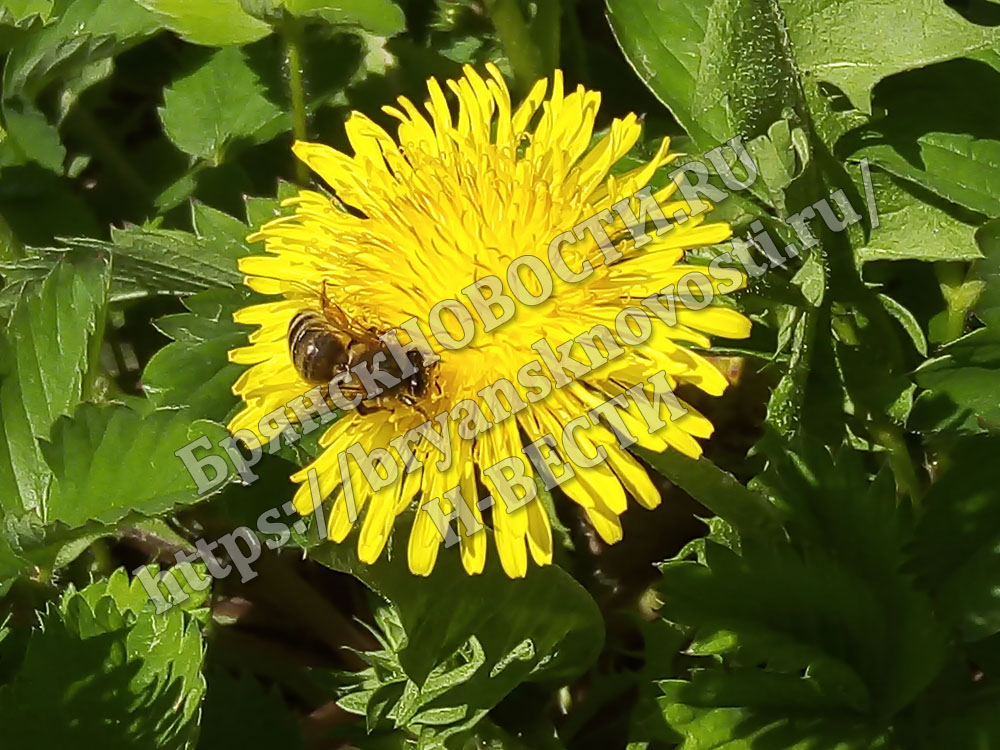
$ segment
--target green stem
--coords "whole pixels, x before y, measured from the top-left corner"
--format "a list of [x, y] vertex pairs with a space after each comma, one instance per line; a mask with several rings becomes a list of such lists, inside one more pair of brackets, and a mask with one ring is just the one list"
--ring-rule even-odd
[[[522, 13], [517, 0], [487, 0], [487, 9], [513, 71], [517, 87], [521, 93], [527, 92], [531, 85], [544, 76], [542, 53], [533, 40], [530, 29]], [[542, 0], [546, 2], [554, 2], [557, 0]]]
[[[558, 67], [560, 56], [560, 40], [562, 5], [561, 0], [542, 0], [537, 5], [537, 11], [531, 26], [532, 36], [539, 50], [543, 69], [543, 73]], [[574, 12], [575, 8], [570, 8], [570, 14]]]
[[888, 452], [890, 463], [899, 488], [904, 494], [908, 496], [915, 509], [919, 508], [920, 496], [920, 482], [902, 431], [899, 427], [887, 421], [879, 420], [872, 425], [871, 432], [873, 439]]
[[964, 332], [967, 318], [970, 310], [975, 303], [982, 286], [981, 282], [966, 281], [967, 267], [963, 262], [937, 262], [935, 266], [935, 271], [942, 294], [946, 303], [945, 320], [942, 332], [943, 343], [948, 343], [960, 337]]
[[[303, 141], [307, 139], [307, 119], [304, 76], [302, 58], [303, 28], [300, 20], [290, 15], [286, 15], [283, 24], [283, 33], [286, 50], [290, 96], [292, 109], [292, 128], [293, 136], [296, 141]], [[302, 185], [308, 184], [309, 179], [308, 171], [305, 164], [296, 158], [295, 163], [296, 180]]]
[[567, 5], [566, 11], [567, 35], [569, 42], [570, 52], [574, 59], [574, 67], [580, 71], [581, 77], [585, 80], [590, 80], [590, 69], [589, 58], [580, 25], [575, 0], [571, 0]]
[[[915, 508], [919, 505], [920, 491], [920, 481], [914, 464], [901, 429], [884, 416], [873, 415], [870, 430], [872, 440], [886, 450], [899, 490], [909, 497]], [[850, 346], [859, 346], [860, 339], [849, 317], [836, 315], [833, 320], [833, 327], [839, 339]]]
[[265, 554], [257, 561], [257, 570], [261, 575], [261, 581], [268, 583], [257, 588], [260, 596], [267, 599], [280, 610], [296, 618], [317, 638], [324, 643], [352, 669], [361, 670], [367, 666], [363, 660], [351, 651], [343, 648], [365, 651], [376, 649], [379, 644], [364, 630], [359, 628], [330, 601], [299, 575], [295, 568], [278, 554]]
[[734, 477], [704, 458], [692, 459], [675, 450], [668, 450], [659, 454], [640, 448], [635, 448], [634, 452], [674, 484], [712, 512], [732, 525], [743, 538], [754, 538], [770, 541], [783, 534], [778, 512], [766, 497], [744, 486]]

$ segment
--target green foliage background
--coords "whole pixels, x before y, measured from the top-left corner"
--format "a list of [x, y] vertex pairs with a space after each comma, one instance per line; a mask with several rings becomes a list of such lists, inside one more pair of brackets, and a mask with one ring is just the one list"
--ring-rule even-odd
[[[1000, 6], [987, 0], [606, 0], [35, 0], [1, 0], [0, 51], [4, 56], [0, 142], [0, 741], [4, 748], [674, 748], [685, 750], [981, 749], [1000, 746]], [[753, 337], [727, 361], [739, 374], [727, 397], [704, 405], [719, 427], [703, 459], [641, 454], [659, 476], [665, 502], [658, 511], [629, 510], [624, 542], [605, 548], [560, 495], [549, 499], [559, 517], [557, 565], [508, 581], [494, 563], [473, 579], [446, 553], [429, 579], [413, 578], [398, 550], [371, 567], [359, 563], [352, 550], [296, 533], [289, 549], [263, 554], [252, 582], [233, 575], [160, 615], [127, 570], [167, 563], [199, 538], [215, 539], [291, 498], [288, 474], [311, 454], [308, 445], [264, 458], [257, 483], [200, 497], [174, 451], [201, 433], [222, 438], [240, 368], [225, 357], [247, 334], [230, 316], [249, 299], [236, 267], [250, 229], [280, 212], [279, 200], [312, 180], [290, 156], [293, 134], [345, 147], [342, 123], [352, 108], [382, 120], [379, 107], [401, 93], [422, 101], [424, 80], [494, 61], [520, 91], [558, 65], [569, 80], [604, 92], [602, 123], [632, 110], [646, 118], [638, 159], [664, 135], [694, 157], [739, 134], [760, 166], [761, 180], [716, 209], [742, 235], [758, 220], [785, 243], [795, 239], [782, 220], [837, 190], [863, 207], [860, 160], [869, 159], [880, 215], [831, 234], [803, 258], [756, 279], [736, 303], [756, 321]]]

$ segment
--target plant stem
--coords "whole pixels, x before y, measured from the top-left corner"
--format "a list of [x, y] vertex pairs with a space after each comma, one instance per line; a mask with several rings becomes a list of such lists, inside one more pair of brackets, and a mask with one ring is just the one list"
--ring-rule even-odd
[[982, 287], [982, 282], [966, 281], [967, 270], [965, 262], [937, 262], [935, 266], [935, 271], [942, 294], [946, 303], [945, 320], [942, 333], [943, 339], [942, 343], [948, 343], [958, 338], [963, 334], [969, 311], [976, 302]]
[[887, 421], [879, 420], [872, 425], [871, 432], [873, 439], [888, 452], [890, 463], [899, 489], [908, 496], [915, 509], [919, 507], [920, 497], [920, 482], [902, 431], [899, 427]]
[[[521, 93], [526, 92], [533, 83], [544, 75], [543, 69], [542, 54], [533, 39], [528, 25], [516, 0], [487, 0], [487, 9], [513, 71], [517, 87]], [[543, 0], [543, 2], [556, 2], [556, 0]]]
[[[543, 73], [558, 67], [560, 55], [560, 41], [562, 6], [562, 0], [542, 0], [537, 5], [537, 11], [531, 26], [532, 36], [539, 50]], [[570, 14], [575, 13], [575, 8], [570, 7]]]
[[351, 651], [344, 648], [362, 651], [377, 649], [378, 643], [366, 631], [358, 627], [298, 574], [294, 567], [278, 554], [265, 554], [257, 562], [257, 570], [270, 585], [258, 589], [260, 595], [279, 609], [298, 619], [315, 636], [352, 669], [361, 670], [368, 666], [363, 660]]
[[[301, 21], [293, 16], [286, 14], [283, 24], [283, 35], [285, 44], [289, 86], [293, 120], [292, 127], [293, 136], [296, 141], [303, 141], [307, 139], [307, 114], [306, 110], [304, 76], [302, 58], [303, 31]], [[295, 163], [296, 181], [301, 185], [307, 184], [309, 179], [308, 171], [305, 164], [296, 158]]]
[[[902, 431], [884, 415], [873, 415], [871, 417], [870, 434], [875, 443], [883, 447], [889, 455], [889, 460], [899, 491], [908, 496], [915, 507], [919, 504], [920, 492], [920, 481]], [[839, 339], [850, 346], [858, 346], [861, 341], [851, 320], [844, 316], [836, 316], [833, 320], [833, 327]]]
[[640, 448], [635, 448], [635, 453], [687, 494], [733, 526], [742, 537], [762, 539], [769, 542], [783, 533], [778, 512], [766, 497], [742, 485], [738, 480], [703, 457], [698, 459], [692, 459], [674, 450], [668, 450], [659, 454]]

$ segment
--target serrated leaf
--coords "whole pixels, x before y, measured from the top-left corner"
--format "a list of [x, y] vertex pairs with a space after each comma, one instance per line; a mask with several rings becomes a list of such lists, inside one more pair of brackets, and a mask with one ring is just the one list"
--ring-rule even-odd
[[244, 289], [217, 289], [202, 292], [186, 300], [185, 304], [194, 312], [177, 314], [160, 319], [155, 323], [161, 331], [175, 340], [157, 352], [147, 365], [142, 376], [143, 389], [157, 406], [189, 406], [193, 414], [223, 422], [237, 401], [231, 388], [244, 368], [227, 360], [229, 350], [246, 343], [248, 328], [234, 322], [231, 317], [234, 311], [248, 304], [249, 294]]
[[246, 237], [252, 229], [238, 219], [199, 201], [192, 201], [192, 224], [195, 234], [200, 237], [215, 243], [237, 256], [246, 251]]
[[92, 520], [113, 524], [131, 513], [155, 515], [169, 511], [175, 506], [201, 501], [196, 484], [175, 452], [202, 435], [207, 435], [214, 446], [228, 435], [221, 425], [203, 420], [194, 420], [188, 410], [156, 410], [144, 416], [126, 406], [84, 404], [70, 417], [61, 418], [53, 427], [51, 442], [42, 444], [42, 451], [54, 474], [44, 520], [50, 522], [59, 521], [71, 527], [80, 526]]
[[841, 88], [857, 109], [870, 113], [870, 93], [876, 83], [887, 76], [990, 48], [1000, 40], [998, 29], [971, 23], [945, 4], [934, 0], [905, 0], [893, 6], [894, 33], [870, 33], [884, 23], [884, 5], [870, 0], [846, 0], [831, 6], [823, 0], [755, 0], [746, 3], [733, 0], [662, 0], [657, 3], [639, 3], [628, 0], [607, 0], [609, 17], [619, 43], [638, 74], [705, 150], [737, 134], [753, 137], [778, 119], [781, 108], [799, 100], [798, 70]]
[[109, 265], [105, 259], [64, 256], [42, 279], [25, 284], [6, 328], [8, 370], [0, 387], [0, 399], [3, 433], [0, 443], [0, 507], [8, 513], [31, 511], [42, 513], [49, 481], [49, 473], [36, 440], [47, 436], [55, 418], [72, 411], [84, 396], [85, 375], [91, 366], [96, 332], [103, 327], [109, 284]]
[[[975, 60], [958, 60], [915, 71], [885, 81], [875, 90], [875, 103], [887, 113], [843, 147], [853, 151], [852, 159], [866, 157], [882, 168], [956, 204], [991, 217], [1000, 216], [1000, 117], [990, 98], [981, 96], [980, 91], [995, 90], [1000, 83], [1000, 71]], [[923, 93], [929, 90], [940, 92], [934, 107], [927, 107]], [[954, 13], [945, 6], [940, 5], [941, 12]], [[988, 33], [1000, 34], [996, 27]], [[956, 79], [964, 83], [960, 86], [955, 86]]]
[[[595, 657], [603, 640], [603, 626], [595, 604], [586, 592], [561, 569], [554, 566], [530, 569], [525, 579], [513, 581], [503, 573], [497, 560], [488, 561], [483, 575], [467, 576], [456, 554], [442, 553], [432, 574], [426, 578], [415, 578], [407, 568], [406, 555], [385, 555], [373, 566], [359, 562], [351, 541], [340, 544], [323, 544], [308, 552], [319, 563], [353, 574], [396, 607], [408, 640], [398, 656], [408, 678], [422, 685], [434, 668], [475, 635], [487, 658], [484, 667], [477, 674], [475, 703], [488, 709], [528, 676], [553, 679], [579, 673]], [[525, 639], [533, 641], [533, 657], [510, 661], [504, 669], [491, 678], [488, 672], [519, 648]], [[442, 590], [449, 590], [449, 598], [467, 603], [459, 608], [441, 607], [439, 595]], [[487, 599], [480, 595], [486, 589], [491, 593]], [[404, 539], [409, 529], [398, 530]]]
[[257, 227], [278, 216], [284, 215], [289, 210], [281, 206], [281, 202], [297, 194], [297, 189], [293, 184], [283, 180], [279, 180], [277, 193], [275, 198], [265, 197], [249, 196], [245, 199], [247, 222], [250, 227]]
[[794, 684], [793, 680], [785, 678], [781, 687], [790, 700], [788, 705], [781, 705], [779, 696], [774, 694], [775, 679], [762, 679], [756, 674], [757, 679], [746, 679], [741, 692], [765, 700], [770, 697], [773, 705], [733, 705], [733, 701], [721, 696], [717, 699], [707, 692], [712, 688], [705, 679], [697, 683], [681, 681], [667, 681], [661, 684], [664, 695], [660, 702], [666, 722], [685, 738], [677, 750], [760, 750], [764, 748], [771, 750], [889, 750], [888, 738], [849, 713], [839, 713], [833, 710], [821, 710], [814, 713], [804, 712], [801, 707], [803, 686]]
[[44, 26], [40, 25], [18, 37], [4, 68], [4, 97], [19, 95], [32, 101], [51, 81], [71, 79], [76, 72], [98, 59], [117, 54], [159, 30], [156, 19], [133, 0], [55, 0], [51, 14], [53, 22]]
[[[747, 679], [771, 680], [775, 672], [812, 680], [823, 705], [811, 719], [847, 713], [875, 718], [891, 716], [909, 704], [931, 682], [944, 662], [947, 641], [944, 629], [935, 619], [931, 602], [904, 572], [906, 530], [897, 512], [891, 478], [887, 474], [870, 483], [857, 456], [845, 450], [834, 454], [811, 442], [792, 454], [786, 444], [766, 444], [771, 466], [759, 482], [785, 511], [788, 541], [744, 540], [739, 554], [713, 543], [706, 544], [704, 563], [679, 560], [663, 565], [663, 616], [694, 631], [699, 648], [723, 652], [724, 666], [703, 679], [722, 680], [720, 689], [739, 690], [740, 686], [726, 681], [732, 667], [751, 666], [761, 675]], [[696, 700], [689, 693], [674, 702], [704, 708], [739, 707], [742, 712], [762, 706], [770, 699], [763, 691], [759, 697], [717, 702]], [[804, 724], [784, 738], [789, 748], [809, 737]], [[771, 716], [775, 721], [797, 711], [793, 701]], [[726, 742], [738, 740], [729, 727]]]
[[890, 145], [873, 145], [858, 152], [858, 156], [865, 156], [885, 169], [972, 210], [994, 217], [1000, 216], [1000, 140], [980, 140], [968, 134], [931, 133], [917, 137], [916, 143], [922, 168], [913, 166]]
[[[952, 412], [957, 411], [951, 418], [952, 423], [970, 418], [977, 420], [984, 426], [1000, 425], [1000, 335], [994, 327], [979, 329], [947, 345], [939, 351], [939, 355], [925, 362], [914, 372], [914, 378], [919, 386], [950, 402]], [[938, 410], [946, 405], [940, 404]]]
[[5, 152], [2, 158], [3, 167], [33, 161], [56, 173], [62, 173], [66, 150], [61, 141], [57, 128], [49, 123], [43, 113], [29, 101], [21, 98], [4, 100], [3, 105], [4, 124], [6, 131], [2, 143]]
[[925, 510], [916, 529], [911, 567], [935, 594], [943, 617], [957, 625], [966, 640], [979, 640], [1000, 632], [1000, 601], [995, 593], [1000, 574], [1000, 463], [996, 460], [1000, 452], [1000, 437], [977, 436], [959, 441], [950, 452], [951, 464], [923, 498]]
[[36, 437], [32, 434], [20, 385], [14, 377], [7, 377], [0, 386], [0, 413], [3, 419], [3, 434], [0, 443], [0, 505], [5, 515], [29, 512], [39, 512], [44, 505], [50, 479], [50, 473], [45, 463]]
[[936, 62], [965, 57], [977, 51], [994, 47], [1000, 40], [1000, 29], [972, 23], [946, 4], [932, 0], [902, 0], [892, 5], [892, 33], [871, 33], [886, 22], [885, 6], [876, 0], [845, 0], [832, 6], [820, 0], [779, 0], [800, 69], [843, 90], [856, 108], [869, 113], [871, 90], [877, 82], [893, 74], [924, 67]]
[[405, 29], [405, 19], [402, 9], [390, 0], [282, 0], [281, 4], [291, 15], [320, 18], [329, 23], [337, 25], [358, 26], [373, 34], [386, 37], [394, 35]]
[[7, 328], [8, 338], [14, 342], [16, 368], [29, 424], [34, 435], [44, 437], [57, 416], [69, 413], [81, 397], [84, 374], [88, 369], [92, 337], [103, 321], [109, 282], [109, 267], [105, 259], [93, 258], [76, 263], [66, 262], [57, 264], [41, 283], [36, 292], [22, 297], [14, 311]]
[[924, 261], [949, 261], [974, 260], [982, 256], [975, 242], [976, 226], [955, 217], [947, 204], [924, 191], [880, 170], [871, 170], [872, 184], [877, 204], [879, 225], [873, 228], [865, 246], [855, 250], [860, 262], [913, 259]]
[[279, 692], [274, 689], [267, 689], [249, 675], [232, 675], [220, 669], [208, 671], [208, 688], [204, 704], [198, 747], [219, 750], [233, 750], [256, 747], [278, 747], [296, 750], [303, 748], [302, 734], [297, 721]]
[[609, 19], [617, 39], [636, 72], [670, 110], [702, 150], [708, 150], [736, 135], [751, 137], [765, 134], [770, 125], [782, 118], [783, 108], [801, 101], [798, 81], [781, 14], [768, 0], [737, 2], [730, 0], [662, 0], [658, 3], [638, 3], [627, 0], [607, 0]]
[[237, 267], [237, 259], [251, 252], [247, 246], [237, 246], [230, 242], [217, 242], [189, 232], [137, 227], [112, 230], [110, 242], [84, 237], [68, 240], [74, 247], [85, 248], [98, 253], [103, 251], [113, 253], [115, 258], [115, 276], [117, 281], [164, 294], [190, 294], [217, 286], [235, 287], [241, 284], [242, 276]]
[[48, 20], [53, 9], [54, 0], [7, 0], [0, 10], [0, 23], [16, 25], [37, 16], [43, 23]]
[[[150, 747], [179, 748], [191, 747], [197, 732], [196, 718], [204, 691], [202, 638], [196, 626], [178, 608], [158, 616], [149, 609], [137, 613], [127, 601], [132, 595], [130, 587], [121, 580], [125, 574], [121, 570], [110, 579], [78, 592], [68, 591], [57, 608], [51, 608], [43, 617], [42, 628], [32, 631], [24, 659], [10, 683], [0, 687], [0, 720], [5, 728], [6, 747], [14, 748], [80, 746], [146, 750]], [[53, 722], [53, 710], [63, 719]]]
[[240, 0], [214, 0], [207, 2], [200, 0], [134, 0], [155, 14], [163, 24], [189, 42], [211, 46], [222, 46], [246, 44], [262, 38], [271, 33], [271, 28], [268, 24], [249, 15], [242, 9]]
[[164, 93], [164, 104], [158, 111], [166, 133], [182, 151], [216, 165], [224, 161], [226, 149], [237, 139], [267, 140], [280, 131], [274, 125], [285, 113], [264, 95], [264, 89], [240, 48], [228, 47], [218, 51], [191, 73], [175, 81]]
[[[30, 562], [19, 555], [13, 550], [10, 544], [4, 536], [0, 535], [0, 599], [4, 596], [8, 587], [15, 579], [31, 568]], [[0, 635], [2, 635], [2, 629], [0, 629]]]

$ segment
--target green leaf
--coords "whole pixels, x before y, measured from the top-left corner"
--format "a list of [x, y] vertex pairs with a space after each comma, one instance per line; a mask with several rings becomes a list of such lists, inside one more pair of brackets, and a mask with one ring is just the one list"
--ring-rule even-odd
[[247, 222], [250, 227], [258, 227], [264, 223], [279, 216], [287, 214], [290, 210], [281, 206], [282, 201], [297, 194], [298, 189], [292, 184], [284, 180], [279, 180], [276, 198], [250, 196], [246, 197], [246, 208]]
[[927, 339], [919, 323], [912, 312], [888, 295], [879, 294], [878, 298], [886, 310], [903, 328], [909, 336], [915, 348], [921, 355], [926, 356], [928, 351], [928, 344]]
[[[25, 559], [14, 551], [9, 541], [0, 535], [0, 599], [4, 596], [9, 585], [18, 577], [30, 569], [31, 565], [29, 561]], [[0, 636], [4, 635], [0, 629]]]
[[25, 284], [7, 325], [6, 336], [10, 353], [3, 358], [8, 364], [0, 389], [3, 437], [0, 441], [0, 507], [12, 514], [27, 510], [40, 513], [45, 504], [49, 475], [36, 440], [47, 437], [52, 423], [61, 415], [70, 413], [84, 396], [86, 374], [91, 370], [96, 346], [103, 328], [109, 285], [109, 265], [105, 259], [65, 255], [42, 279]]
[[4, 24], [17, 25], [36, 16], [44, 23], [48, 21], [54, 5], [54, 0], [7, 0], [0, 10], [0, 23]]
[[158, 616], [148, 607], [140, 610], [135, 605], [143, 593], [136, 580], [130, 585], [125, 571], [117, 570], [111, 577], [75, 593], [71, 587], [56, 608], [50, 608], [42, 618], [42, 627], [32, 631], [25, 656], [12, 681], [0, 688], [0, 720], [5, 728], [6, 746], [12, 748], [80, 746], [146, 750], [151, 747], [189, 748], [197, 735], [197, 716], [205, 688], [201, 670], [204, 649], [198, 627], [178, 607]]
[[767, 0], [740, 2], [733, 0], [662, 0], [657, 3], [641, 3], [628, 0], [607, 0], [608, 15], [619, 44], [639, 76], [670, 110], [703, 151], [709, 149], [736, 135], [751, 137], [765, 134], [772, 123], [779, 121], [786, 106], [796, 108], [802, 97], [780, 10]]
[[1000, 328], [1000, 218], [984, 224], [976, 233], [976, 238], [983, 256], [973, 267], [974, 276], [984, 284], [975, 306], [975, 313], [984, 323], [995, 328]]
[[4, 69], [4, 98], [19, 95], [32, 101], [53, 81], [65, 82], [94, 61], [114, 55], [136, 44], [160, 29], [154, 17], [133, 0], [55, 0], [51, 15], [53, 22], [45, 26], [39, 25], [19, 37], [11, 50]]
[[242, 9], [240, 0], [214, 0], [207, 2], [200, 0], [134, 0], [155, 14], [165, 26], [193, 44], [215, 46], [242, 45], [261, 39], [271, 33], [271, 26], [248, 14]]
[[979, 140], [970, 134], [930, 133], [917, 137], [916, 144], [920, 166], [915, 166], [905, 159], [892, 145], [872, 145], [857, 152], [856, 156], [867, 157], [885, 169], [972, 210], [994, 217], [1000, 216], [1000, 140]]
[[848, 312], [834, 314], [832, 323], [836, 361], [849, 401], [849, 412], [856, 416], [878, 422], [887, 416], [900, 423], [906, 421], [912, 402], [913, 384], [910, 377], [911, 364], [906, 356], [910, 351], [899, 334], [901, 330], [892, 322], [894, 317], [914, 341], [913, 324], [896, 307], [873, 295]]
[[87, 258], [78, 263], [64, 262], [57, 264], [42, 282], [36, 292], [22, 297], [13, 313], [6, 333], [14, 343], [16, 368], [29, 425], [36, 437], [47, 437], [50, 426], [59, 415], [70, 413], [81, 398], [84, 385], [84, 376], [90, 366], [93, 336], [102, 329], [109, 286], [109, 267], [105, 259]]
[[[483, 696], [484, 689], [491, 684], [493, 675], [485, 668], [486, 656], [479, 639], [473, 636], [452, 654], [443, 654], [424, 680], [419, 683], [407, 675], [400, 659], [400, 648], [405, 647], [409, 638], [395, 608], [383, 607], [376, 611], [376, 619], [384, 634], [372, 631], [384, 648], [379, 651], [368, 651], [361, 655], [372, 667], [358, 674], [359, 682], [337, 702], [344, 710], [366, 716], [366, 728], [370, 731], [391, 721], [393, 726], [402, 727], [429, 740], [433, 736], [438, 743], [446, 737], [468, 729], [479, 721], [496, 700], [496, 695], [489, 699]], [[513, 658], [530, 659], [534, 654], [530, 648], [512, 651]]]
[[266, 688], [248, 675], [235, 676], [218, 669], [208, 671], [208, 689], [204, 703], [198, 747], [208, 750], [234, 750], [259, 747], [278, 747], [290, 750], [300, 750], [304, 747], [298, 722], [277, 690]]
[[[991, 217], [1000, 216], [1000, 115], [990, 98], [981, 95], [982, 91], [996, 90], [1000, 83], [1000, 72], [987, 64], [973, 60], [957, 60], [901, 75], [883, 82], [875, 91], [875, 104], [886, 113], [850, 139], [844, 138], [844, 150], [853, 151], [852, 159], [866, 157], [882, 168], [956, 204]], [[926, 93], [929, 89], [938, 92], [934, 107], [927, 107]], [[941, 12], [952, 13], [946, 6], [940, 4]], [[988, 30], [993, 34], [999, 34], [998, 27]]]
[[[484, 671], [489, 677], [480, 696], [484, 704], [492, 705], [530, 675], [534, 678], [558, 679], [581, 673], [593, 660], [603, 643], [603, 624], [594, 601], [568, 574], [556, 566], [530, 567], [525, 579], [511, 580], [503, 573], [495, 554], [487, 563], [484, 573], [471, 577], [462, 569], [457, 550], [442, 550], [433, 573], [428, 578], [416, 577], [408, 570], [405, 554], [384, 554], [374, 566], [359, 562], [351, 537], [342, 544], [325, 544], [310, 550], [309, 555], [318, 562], [357, 577], [398, 609], [400, 621], [407, 635], [407, 644], [400, 652], [400, 661], [409, 678], [421, 686], [434, 666], [450, 656], [474, 635], [486, 653]], [[532, 642], [532, 655], [507, 662], [527, 638]], [[406, 538], [412, 518], [403, 517], [397, 528], [396, 538]], [[443, 590], [457, 606], [441, 606], [440, 594]]]
[[916, 529], [912, 567], [934, 593], [942, 616], [957, 626], [966, 640], [978, 640], [1000, 633], [1000, 601], [996, 594], [996, 583], [1000, 578], [1000, 463], [996, 460], [1000, 452], [1000, 437], [977, 436], [958, 441], [949, 452], [951, 464], [923, 498], [925, 510]]
[[969, 55], [977, 51], [994, 47], [1000, 40], [1000, 29], [969, 22], [946, 3], [935, 0], [901, 0], [893, 5], [891, 33], [873, 33], [873, 29], [883, 29], [886, 18], [884, 5], [876, 0], [843, 0], [833, 5], [820, 0], [779, 0], [800, 70], [839, 87], [859, 110], [870, 112], [870, 94], [875, 84], [890, 75]]
[[234, 311], [249, 304], [250, 294], [245, 288], [207, 290], [186, 299], [185, 304], [191, 312], [167, 316], [156, 321], [157, 329], [175, 340], [158, 351], [148, 363], [143, 373], [143, 389], [157, 406], [189, 406], [192, 414], [223, 422], [237, 402], [231, 388], [245, 368], [228, 360], [228, 351], [245, 344], [249, 328], [234, 322], [232, 316]]
[[[713, 655], [704, 659], [707, 670], [670, 686], [666, 719], [691, 742], [702, 740], [737, 749], [754, 734], [754, 747], [806, 747], [812, 727], [828, 727], [821, 734], [847, 741], [865, 724], [878, 736], [891, 716], [903, 710], [934, 679], [944, 662], [947, 641], [930, 601], [903, 571], [907, 531], [897, 512], [890, 474], [869, 481], [857, 455], [842, 450], [834, 455], [821, 446], [807, 443], [795, 453], [778, 443], [765, 445], [772, 463], [760, 482], [785, 512], [788, 541], [743, 540], [739, 554], [714, 543], [707, 543], [703, 562], [677, 560], [663, 565], [663, 613], [665, 618], [694, 632], [691, 653]], [[774, 735], [755, 737], [758, 729]]]
[[946, 4], [933, 0], [902, 0], [894, 6], [894, 33], [870, 33], [884, 23], [884, 5], [872, 0], [847, 0], [831, 5], [823, 0], [693, 0], [662, 0], [657, 3], [639, 3], [628, 0], [607, 0], [609, 19], [621, 47], [638, 74], [704, 150], [738, 134], [755, 138], [778, 120], [785, 105], [802, 112], [798, 73], [810, 74], [843, 90], [856, 108], [870, 113], [870, 93], [876, 83], [887, 76], [990, 48], [1000, 40], [998, 29], [969, 23]]
[[87, 237], [80, 237], [67, 240], [74, 248], [87, 249], [96, 254], [109, 253], [114, 256], [114, 274], [117, 281], [129, 287], [144, 289], [160, 294], [190, 294], [206, 289], [218, 287], [235, 287], [241, 285], [243, 277], [237, 266], [237, 259], [251, 253], [246, 244], [237, 244], [227, 238], [219, 239], [178, 230], [169, 230], [141, 227], [131, 227], [124, 229], [112, 228], [110, 242]]
[[0, 442], [0, 507], [3, 511], [3, 515], [20, 514], [26, 511], [40, 513], [45, 501], [50, 480], [50, 473], [45, 463], [36, 437], [32, 433], [20, 385], [15, 377], [6, 377], [0, 387], [0, 412], [2, 416], [3, 438]]
[[60, 521], [70, 527], [79, 527], [93, 520], [112, 525], [129, 514], [156, 515], [169, 511], [177, 505], [198, 502], [207, 496], [199, 496], [195, 481], [175, 452], [205, 434], [214, 446], [229, 434], [220, 425], [204, 420], [192, 421], [192, 414], [185, 410], [156, 410], [144, 416], [127, 406], [83, 404], [71, 418], [65, 416], [53, 426], [51, 442], [42, 444], [42, 450], [54, 476], [45, 515], [46, 522]]
[[872, 169], [871, 173], [873, 189], [877, 204], [879, 225], [873, 228], [865, 246], [856, 250], [859, 262], [912, 259], [926, 261], [974, 260], [982, 256], [975, 243], [976, 226], [955, 217], [954, 207], [925, 190], [915, 186], [878, 169]]
[[386, 37], [396, 35], [405, 29], [405, 17], [401, 8], [390, 0], [284, 0], [280, 3], [291, 15], [298, 16], [320, 18], [328, 23], [336, 25], [358, 26], [373, 34]]
[[[917, 384], [952, 406], [952, 411], [958, 411], [951, 419], [956, 426], [969, 417], [978, 420], [983, 426], [1000, 425], [1000, 334], [995, 327], [979, 329], [943, 347], [937, 356], [925, 362], [913, 373]], [[944, 408], [944, 404], [939, 404], [938, 408]]]
[[58, 131], [33, 104], [21, 98], [5, 100], [3, 106], [4, 124], [7, 130], [1, 145], [5, 152], [2, 157], [3, 167], [33, 161], [56, 173], [62, 173], [66, 150], [61, 141]]
[[818, 702], [815, 687], [808, 678], [789, 675], [776, 675], [746, 670], [729, 674], [724, 678], [717, 673], [697, 672], [692, 681], [666, 681], [659, 684], [664, 694], [660, 702], [666, 722], [685, 738], [677, 750], [800, 750], [889, 750], [888, 738], [850, 713]]
[[243, 52], [235, 47], [228, 47], [217, 51], [193, 72], [175, 81], [164, 93], [164, 105], [158, 110], [166, 133], [182, 151], [217, 165], [222, 163], [227, 148], [237, 139], [264, 141], [276, 134], [275, 124], [283, 115], [283, 110], [264, 96], [264, 89], [257, 76], [249, 66]]

